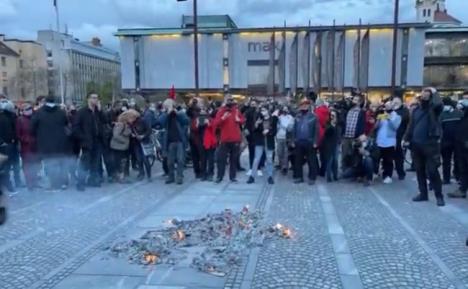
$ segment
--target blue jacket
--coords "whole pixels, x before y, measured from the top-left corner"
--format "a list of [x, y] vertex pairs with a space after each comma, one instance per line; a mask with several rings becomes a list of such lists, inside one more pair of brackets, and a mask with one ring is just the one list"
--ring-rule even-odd
[[387, 148], [396, 146], [397, 137], [397, 133], [402, 119], [397, 113], [398, 112], [392, 111], [390, 114], [388, 119], [383, 120], [379, 120], [377, 127], [377, 138], [376, 140], [378, 147]]
[[300, 140], [301, 128], [301, 123], [305, 121], [307, 126], [308, 134], [307, 132], [308, 137], [307, 142], [308, 143], [312, 145], [318, 145], [319, 137], [319, 123], [317, 118], [313, 113], [309, 112], [305, 115], [301, 114], [303, 113], [299, 113], [296, 115], [295, 122], [293, 132], [293, 141], [295, 142], [299, 142]]
[[[187, 135], [189, 122], [189, 118], [185, 112], [181, 111], [176, 113], [177, 124], [176, 122], [178, 132], [184, 146], [186, 148], [188, 136]], [[167, 153], [168, 145], [168, 135], [167, 133], [169, 125], [168, 118], [169, 120], [169, 115], [166, 113], [161, 113], [158, 120], [159, 124], [165, 131], [165, 132], [162, 137], [162, 143], [163, 153]]]

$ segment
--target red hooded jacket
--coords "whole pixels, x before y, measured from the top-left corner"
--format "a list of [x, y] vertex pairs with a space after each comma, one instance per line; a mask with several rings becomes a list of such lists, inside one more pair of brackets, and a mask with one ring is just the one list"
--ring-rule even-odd
[[[245, 123], [245, 119], [241, 112], [235, 107], [233, 107], [230, 109], [226, 107], [222, 107], [218, 112], [215, 119], [214, 123], [215, 127], [220, 128], [220, 139], [221, 143], [225, 143], [234, 142], [241, 143], [242, 139], [240, 126]], [[226, 112], [230, 111], [230, 115], [224, 120], [222, 118]], [[236, 121], [236, 115], [239, 119], [239, 121]]]
[[204, 132], [203, 141], [203, 145], [205, 149], [213, 149], [217, 147], [216, 128], [214, 127], [213, 120], [210, 120], [209, 124], [206, 127]]
[[318, 145], [320, 145], [323, 139], [327, 123], [328, 124], [330, 111], [328, 107], [324, 105], [321, 105], [315, 109], [315, 113], [318, 119], [319, 123], [319, 136]]

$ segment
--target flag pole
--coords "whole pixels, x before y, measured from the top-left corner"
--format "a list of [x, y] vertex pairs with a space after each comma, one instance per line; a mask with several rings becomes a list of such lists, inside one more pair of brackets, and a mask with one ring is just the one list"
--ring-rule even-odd
[[54, 0], [53, 4], [54, 4], [56, 16], [56, 29], [59, 37], [57, 39], [59, 47], [58, 59], [59, 75], [60, 87], [61, 105], [65, 104], [64, 89], [63, 77], [62, 64], [62, 56], [61, 58], [62, 48], [63, 48], [61, 43], [60, 28], [60, 22], [58, 4], [58, 0]]

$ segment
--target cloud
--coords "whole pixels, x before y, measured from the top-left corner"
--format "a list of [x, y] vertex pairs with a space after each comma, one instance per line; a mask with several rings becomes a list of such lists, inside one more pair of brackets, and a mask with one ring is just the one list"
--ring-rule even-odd
[[17, 15], [18, 12], [16, 6], [13, 1], [14, 0], [0, 0], [0, 23], [3, 22], [7, 21], [13, 17]]

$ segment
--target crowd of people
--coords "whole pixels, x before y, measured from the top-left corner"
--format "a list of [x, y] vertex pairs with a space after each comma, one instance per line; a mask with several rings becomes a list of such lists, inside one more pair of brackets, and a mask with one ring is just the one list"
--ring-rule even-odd
[[[100, 187], [104, 181], [126, 183], [135, 181], [152, 180], [155, 160], [160, 160], [167, 184], [183, 184], [185, 171], [189, 162], [197, 179], [222, 183], [229, 165], [229, 180], [236, 183], [238, 171], [246, 171], [249, 184], [259, 181], [264, 174], [267, 184], [274, 184], [276, 171], [286, 176], [291, 175], [293, 182], [314, 185], [318, 177], [323, 177], [328, 183], [344, 179], [369, 185], [380, 180], [385, 184], [391, 184], [395, 179], [404, 180], [407, 172], [405, 165], [416, 172], [419, 192], [412, 201], [428, 201], [428, 191], [433, 190], [439, 206], [445, 205], [442, 184], [450, 184], [454, 178], [460, 187], [447, 195], [456, 198], [466, 198], [468, 186], [468, 91], [459, 101], [448, 97], [441, 98], [435, 89], [427, 88], [407, 106], [399, 96], [391, 96], [379, 102], [371, 102], [357, 90], [340, 101], [328, 102], [313, 94], [294, 102], [290, 101], [278, 102], [272, 98], [250, 99], [244, 103], [238, 103], [228, 95], [223, 102], [193, 98], [188, 104], [178, 103], [172, 98], [156, 103], [146, 102], [141, 110], [134, 100], [120, 100], [108, 106], [101, 106], [98, 93], [89, 93], [85, 104], [80, 109], [75, 105], [65, 106], [57, 103], [54, 97], [39, 97], [36, 103], [24, 103], [17, 107], [5, 96], [0, 96], [0, 155], [7, 156], [0, 171], [0, 184], [13, 192], [17, 187], [26, 186], [30, 191], [43, 186], [43, 179], [47, 179], [47, 190], [67, 189], [72, 183], [80, 192], [87, 187]], [[248, 150], [248, 169], [241, 167], [241, 152]], [[132, 170], [138, 171], [136, 179], [132, 178]]]

